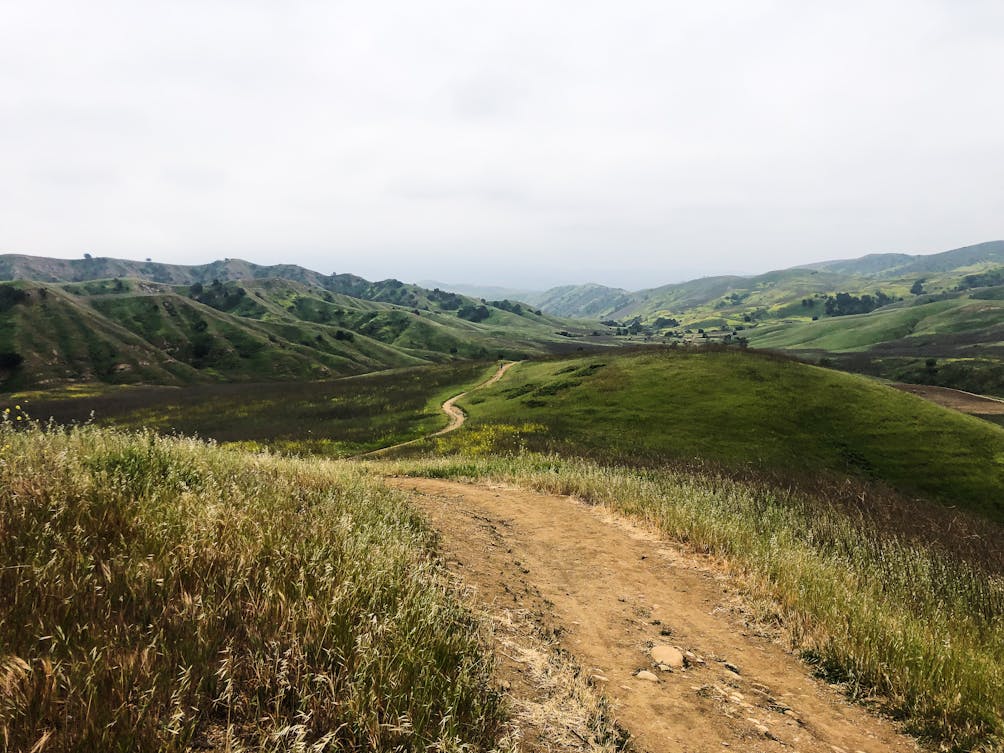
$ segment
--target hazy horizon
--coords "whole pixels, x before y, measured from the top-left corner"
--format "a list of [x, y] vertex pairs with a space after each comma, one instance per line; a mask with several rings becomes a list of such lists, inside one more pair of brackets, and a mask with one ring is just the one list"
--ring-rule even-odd
[[[365, 278], [374, 281], [392, 278], [426, 287], [436, 286], [449, 288], [453, 287], [459, 292], [463, 292], [462, 288], [472, 288], [506, 290], [529, 293], [540, 293], [552, 288], [567, 286], [594, 284], [615, 288], [623, 288], [631, 292], [681, 282], [685, 282], [705, 277], [724, 276], [735, 276], [750, 277], [777, 271], [777, 268], [743, 271], [728, 271], [709, 274], [701, 274], [652, 282], [647, 285], [639, 287], [624, 286], [598, 280], [586, 279], [575, 281], [561, 281], [537, 287], [521, 285], [508, 285], [498, 284], [492, 280], [470, 281], [430, 278], [407, 278], [397, 275]], [[239, 256], [215, 258], [191, 263], [185, 262], [164, 261], [150, 257], [135, 257], [119, 256], [106, 258], [122, 259], [134, 261], [144, 261], [148, 258], [154, 262], [189, 265], [201, 265], [233, 259], [268, 266], [271, 262], [267, 264]], [[894, 253], [905, 253], [915, 256], [924, 256], [986, 243], [1004, 242], [998, 238], [948, 249], [910, 254], [910, 252], [873, 252], [877, 254]], [[299, 265], [323, 274], [346, 273], [367, 277], [349, 269], [328, 271], [304, 265]], [[791, 267], [808, 266], [820, 262], [854, 258], [858, 257], [817, 259], [794, 265]], [[83, 256], [54, 256], [42, 258], [74, 259], [83, 259]], [[0, 254], [18, 254], [32, 256], [42, 256], [35, 254], [27, 254], [0, 249]], [[276, 264], [298, 264], [293, 260], [273, 263]], [[102, 258], [101, 254], [89, 254], [95, 258]]]
[[1004, 77], [1004, 3], [886, 0], [826, 6], [785, 0], [597, 3], [525, 2], [467, 4], [456, 0], [335, 4], [304, 0], [275, 5], [259, 1], [18, 3], [0, 1], [0, 59], [7, 71], [0, 89], [0, 252], [75, 258], [84, 254], [188, 264], [234, 256], [261, 264], [296, 263], [319, 271], [536, 289], [587, 282], [637, 289], [715, 274], [748, 274], [870, 253], [934, 253], [1004, 236], [1004, 98], [994, 94]]

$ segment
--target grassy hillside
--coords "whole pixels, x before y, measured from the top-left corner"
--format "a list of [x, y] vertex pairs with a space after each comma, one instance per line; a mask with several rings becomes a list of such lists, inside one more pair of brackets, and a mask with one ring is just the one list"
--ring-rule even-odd
[[[178, 384], [218, 381], [247, 381], [316, 379], [453, 360], [522, 356], [570, 346], [574, 342], [568, 324], [507, 301], [484, 304], [437, 290], [417, 293], [398, 283], [376, 293], [361, 284], [349, 286], [358, 297], [291, 280], [274, 278], [210, 284], [173, 285], [133, 279], [113, 278], [61, 284], [0, 283], [0, 389], [13, 390], [71, 381], [101, 381], [120, 384], [143, 383]], [[394, 298], [400, 304], [375, 299]]]
[[998, 293], [1001, 287], [990, 287], [946, 297], [920, 297], [913, 301], [886, 307], [865, 315], [766, 325], [744, 332], [751, 344], [759, 348], [788, 350], [813, 360], [826, 359], [835, 366], [899, 381], [948, 387], [983, 394], [1004, 395], [1004, 302]]
[[876, 276], [924, 275], [947, 272], [989, 264], [1004, 265], [1004, 241], [992, 241], [938, 253], [921, 255], [899, 254], [871, 254], [857, 259], [831, 261], [808, 265], [812, 268], [845, 274]]
[[470, 424], [455, 436], [441, 441], [492, 446], [505, 434], [517, 435], [524, 446], [623, 462], [659, 464], [665, 461], [709, 460], [728, 468], [762, 469], [804, 475], [839, 474], [882, 482], [903, 491], [972, 510], [1004, 522], [1004, 430], [975, 418], [959, 414], [861, 377], [737, 350], [687, 352], [662, 349], [647, 352], [521, 364], [502, 383], [467, 397], [462, 406], [471, 413]]
[[836, 352], [875, 349], [904, 354], [944, 356], [972, 354], [972, 345], [983, 345], [1004, 355], [1004, 300], [972, 299], [969, 295], [943, 300], [922, 299], [911, 305], [889, 306], [869, 314], [829, 318], [824, 320], [796, 323], [785, 326], [765, 326], [749, 332], [750, 343], [756, 347], [813, 350]]
[[879, 254], [853, 259], [818, 263], [751, 276], [722, 276], [702, 278], [633, 292], [591, 284], [555, 288], [537, 296], [535, 301], [543, 310], [560, 316], [627, 321], [638, 317], [643, 324], [650, 324], [660, 317], [678, 319], [684, 327], [724, 327], [784, 318], [808, 319], [825, 315], [823, 300], [842, 291], [854, 295], [874, 294], [880, 289], [891, 298], [909, 298], [914, 285], [919, 279], [926, 293], [939, 293], [953, 289], [964, 276], [1004, 265], [1004, 241], [996, 241], [931, 255]]
[[433, 537], [400, 496], [365, 480], [351, 468], [315, 460], [304, 462], [225, 450], [195, 441], [122, 434], [89, 427], [66, 432], [44, 432], [8, 418], [0, 423], [0, 642], [0, 736], [6, 750], [25, 751], [351, 750], [485, 750], [494, 744], [501, 720], [500, 696], [489, 686], [491, 663], [481, 627], [463, 607], [433, 558]]

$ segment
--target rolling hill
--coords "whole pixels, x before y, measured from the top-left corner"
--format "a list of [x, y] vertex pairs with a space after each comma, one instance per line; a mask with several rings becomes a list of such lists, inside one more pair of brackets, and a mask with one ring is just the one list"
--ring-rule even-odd
[[[638, 317], [642, 323], [650, 323], [659, 317], [678, 319], [687, 326], [723, 326], [763, 319], [777, 319], [794, 316], [808, 317], [824, 314], [820, 301], [839, 292], [861, 295], [883, 290], [890, 297], [907, 297], [920, 276], [926, 293], [938, 293], [953, 289], [967, 275], [1004, 266], [1004, 241], [994, 241], [930, 255], [876, 254], [855, 259], [822, 262], [751, 276], [717, 276], [666, 285], [634, 292], [592, 284], [559, 287], [531, 296], [532, 302], [546, 312], [562, 317], [627, 320]], [[811, 305], [802, 306], [802, 299], [818, 296]]]
[[210, 381], [251, 381], [316, 379], [467, 358], [516, 357], [578, 347], [576, 326], [506, 300], [486, 303], [450, 293], [387, 280], [375, 283], [350, 275], [324, 276], [296, 266], [261, 267], [234, 259], [192, 268], [108, 259], [59, 260], [7, 255], [0, 258], [0, 276], [18, 277], [16, 282], [0, 283], [0, 383], [7, 391], [71, 381], [177, 384]]
[[972, 510], [1004, 523], [1004, 430], [987, 422], [952, 411], [863, 377], [812, 366], [794, 360], [737, 350], [648, 350], [521, 364], [502, 383], [466, 397], [462, 404], [472, 418], [453, 440], [476, 448], [489, 439], [516, 442], [523, 447], [622, 463], [660, 465], [669, 462], [712, 462], [728, 469], [858, 478], [885, 484], [904, 492]]

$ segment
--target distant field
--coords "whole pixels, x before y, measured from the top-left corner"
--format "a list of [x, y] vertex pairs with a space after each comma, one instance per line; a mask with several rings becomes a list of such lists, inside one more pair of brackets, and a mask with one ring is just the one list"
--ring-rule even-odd
[[461, 405], [471, 414], [467, 427], [439, 442], [442, 450], [473, 448], [488, 452], [503, 447], [525, 447], [616, 462], [650, 465], [668, 462], [711, 462], [727, 468], [768, 471], [803, 477], [825, 474], [882, 482], [900, 490], [975, 510], [997, 521], [1004, 520], [1004, 430], [870, 380], [785, 359], [736, 350], [688, 352], [665, 350], [520, 364], [497, 386], [469, 395]]
[[359, 453], [423, 436], [442, 427], [447, 422], [439, 408], [441, 401], [484, 379], [494, 369], [493, 362], [460, 362], [322, 381], [251, 384], [202, 384], [185, 387], [91, 385], [15, 394], [0, 401], [0, 410], [19, 403], [33, 417], [43, 420], [53, 417], [58, 423], [94, 421], [99, 424], [135, 428], [152, 428], [160, 432], [193, 435], [225, 442], [245, 442], [278, 450], [338, 457]]

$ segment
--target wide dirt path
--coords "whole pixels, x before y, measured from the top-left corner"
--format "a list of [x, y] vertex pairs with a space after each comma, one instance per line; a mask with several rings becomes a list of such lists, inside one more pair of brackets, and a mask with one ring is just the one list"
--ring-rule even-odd
[[[511, 489], [418, 478], [389, 478], [386, 483], [413, 493], [416, 502], [440, 532], [443, 553], [452, 570], [476, 591], [479, 603], [543, 625], [613, 703], [615, 716], [631, 736], [634, 748], [649, 751], [698, 752], [713, 751], [839, 753], [919, 750], [915, 743], [895, 731], [893, 725], [844, 700], [837, 690], [811, 677], [806, 667], [746, 622], [727, 578], [716, 571], [711, 560], [694, 555], [627, 520], [572, 499]], [[664, 669], [652, 657], [652, 648], [660, 646], [680, 649], [685, 655], [685, 667], [670, 669], [675, 657], [660, 654]], [[548, 740], [539, 740], [533, 748], [550, 749]]]

